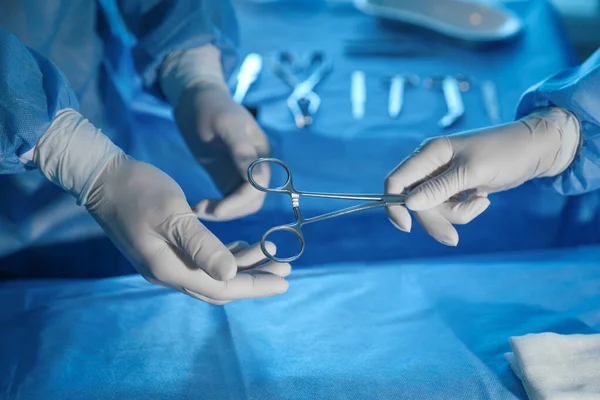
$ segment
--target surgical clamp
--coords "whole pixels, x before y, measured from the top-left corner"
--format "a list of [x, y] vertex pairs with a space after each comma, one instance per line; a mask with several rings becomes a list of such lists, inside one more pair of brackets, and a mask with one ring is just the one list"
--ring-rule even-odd
[[294, 89], [287, 99], [287, 105], [293, 115], [297, 127], [302, 128], [312, 124], [314, 115], [317, 111], [320, 105], [321, 101], [320, 97], [314, 92], [315, 87], [320, 83], [331, 70], [332, 66], [325, 56], [323, 52], [316, 52], [311, 55], [309, 59], [308, 66], [314, 68], [306, 79], [302, 80], [295, 74], [293, 67], [293, 58], [291, 54], [283, 52], [279, 55], [279, 59], [275, 66], [275, 71], [279, 76], [283, 80]]
[[[294, 261], [300, 257], [304, 251], [305, 247], [304, 237], [302, 231], [302, 227], [307, 224], [356, 212], [375, 208], [393, 205], [404, 205], [405, 195], [385, 195], [381, 194], [375, 195], [320, 193], [297, 191], [293, 186], [291, 170], [280, 160], [273, 158], [261, 158], [254, 161], [248, 168], [248, 179], [252, 186], [258, 190], [267, 193], [282, 193], [290, 196], [293, 210], [296, 221], [288, 224], [273, 227], [266, 231], [262, 237], [260, 243], [261, 248], [265, 256], [273, 261], [282, 263]], [[301, 212], [300, 207], [300, 197], [311, 197], [337, 199], [370, 201], [370, 202], [327, 213], [309, 218], [305, 218]], [[282, 231], [290, 232], [295, 235], [299, 242], [300, 248], [296, 255], [285, 258], [279, 258], [269, 252], [266, 246], [266, 239], [273, 233]], [[263, 163], [267, 163], [276, 164], [283, 168], [287, 176], [285, 183], [279, 187], [271, 188], [263, 186], [255, 181], [253, 175], [254, 168]]]

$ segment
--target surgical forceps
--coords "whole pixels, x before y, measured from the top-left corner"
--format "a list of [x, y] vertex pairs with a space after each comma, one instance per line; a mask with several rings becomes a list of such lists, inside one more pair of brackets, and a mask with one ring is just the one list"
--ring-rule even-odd
[[311, 53], [308, 59], [307, 65], [304, 69], [312, 69], [309, 76], [305, 79], [300, 79], [295, 72], [293, 55], [286, 52], [282, 52], [274, 66], [274, 69], [278, 76], [294, 89], [286, 101], [287, 105], [294, 117], [295, 123], [299, 129], [312, 124], [313, 120], [313, 116], [317, 111], [320, 105], [321, 101], [320, 97], [314, 92], [315, 87], [320, 83], [331, 70], [332, 66], [325, 56], [324, 52], [315, 52]]
[[[248, 168], [248, 177], [249, 181], [253, 187], [260, 191], [268, 193], [282, 193], [290, 196], [295, 217], [295, 222], [273, 227], [266, 231], [262, 237], [260, 243], [262, 251], [266, 257], [273, 261], [282, 263], [294, 261], [300, 257], [304, 251], [305, 247], [305, 241], [302, 231], [302, 227], [307, 224], [324, 220], [360, 211], [392, 205], [403, 205], [406, 195], [384, 195], [382, 194], [376, 195], [321, 193], [297, 191], [293, 186], [292, 175], [288, 167], [280, 160], [273, 158], [261, 158], [254, 161]], [[300, 197], [309, 197], [353, 200], [359, 200], [370, 201], [369, 203], [365, 203], [339, 210], [308, 218], [304, 217], [300, 209]], [[296, 255], [285, 258], [280, 258], [270, 254], [266, 247], [266, 241], [268, 236], [275, 232], [280, 232], [282, 231], [290, 232], [295, 235], [299, 242], [300, 248]], [[279, 187], [269, 188], [261, 185], [254, 180], [253, 174], [254, 168], [263, 163], [267, 163], [276, 164], [283, 168], [287, 176], [285, 183]]]

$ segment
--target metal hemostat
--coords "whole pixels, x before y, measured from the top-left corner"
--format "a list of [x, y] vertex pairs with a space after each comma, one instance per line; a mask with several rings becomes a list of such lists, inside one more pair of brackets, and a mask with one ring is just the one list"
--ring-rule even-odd
[[438, 125], [445, 130], [455, 124], [464, 114], [464, 104], [462, 98], [461, 92], [467, 92], [470, 88], [470, 83], [466, 77], [462, 75], [457, 75], [455, 76], [446, 76], [427, 78], [424, 82], [424, 86], [428, 88], [434, 88], [436, 83], [441, 83], [441, 85], [448, 111], [438, 122]]
[[[325, 53], [321, 52], [313, 52], [308, 55], [305, 62], [301, 66], [290, 52], [280, 52], [274, 67], [275, 73], [285, 82], [294, 89], [287, 100], [288, 107], [293, 115], [297, 128], [303, 128], [312, 124], [314, 115], [317, 111], [320, 105], [321, 101], [320, 97], [314, 92], [315, 87], [328, 75], [332, 68], [332, 64], [326, 57]], [[303, 79], [298, 77], [297, 72], [303, 70], [310, 75]]]
[[404, 101], [404, 95], [406, 87], [413, 87], [418, 85], [420, 81], [419, 77], [413, 74], [397, 74], [387, 80], [390, 86], [389, 92], [388, 109], [388, 113], [391, 118], [397, 118], [403, 109]]
[[[305, 242], [302, 230], [304, 225], [361, 211], [394, 205], [404, 205], [406, 193], [397, 195], [375, 194], [347, 194], [297, 191], [293, 184], [292, 174], [289, 168], [282, 161], [272, 158], [259, 158], [248, 167], [248, 181], [255, 189], [267, 193], [275, 193], [286, 194], [290, 196], [292, 208], [296, 220], [288, 224], [276, 226], [266, 231], [260, 242], [261, 249], [266, 257], [275, 262], [292, 262], [301, 256], [305, 248]], [[300, 209], [300, 201], [301, 197], [308, 197], [328, 199], [361, 200], [365, 203], [311, 217], [304, 217]], [[282, 231], [292, 233], [298, 240], [300, 247], [297, 253], [291, 257], [283, 258], [277, 257], [269, 252], [266, 245], [268, 236], [274, 233]], [[287, 176], [285, 183], [279, 187], [270, 188], [257, 183], [254, 178], [254, 169], [259, 165], [265, 163], [278, 165], [283, 169]]]

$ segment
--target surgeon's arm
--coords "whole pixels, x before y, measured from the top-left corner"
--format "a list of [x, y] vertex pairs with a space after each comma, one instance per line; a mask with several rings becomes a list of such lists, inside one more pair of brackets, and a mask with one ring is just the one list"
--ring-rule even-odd
[[238, 42], [238, 27], [236, 17], [230, 0], [118, 0], [117, 3], [122, 17], [127, 27], [137, 40], [133, 52], [135, 64], [147, 88], [151, 90], [159, 88], [159, 78], [161, 65], [168, 55], [175, 52], [198, 49], [208, 45], [214, 46], [218, 52], [218, 65], [224, 69], [219, 74], [230, 72], [236, 61], [236, 49]]
[[32, 162], [34, 146], [45, 133], [58, 113], [67, 108], [78, 110], [78, 102], [65, 77], [54, 65], [42, 56], [22, 44], [17, 37], [8, 33], [0, 27], [0, 173], [7, 174], [22, 172], [29, 168], [35, 168]]
[[76, 99], [64, 76], [51, 62], [27, 48], [15, 37], [0, 28], [0, 173], [23, 171], [28, 163], [30, 168], [38, 167], [45, 177], [75, 197], [79, 205], [83, 205], [142, 276], [152, 282], [178, 290], [193, 297], [217, 304], [222, 304], [236, 299], [265, 296], [284, 292], [288, 287], [282, 276], [289, 273], [289, 266], [261, 265], [258, 271], [238, 271], [264, 262], [260, 248], [236, 245], [234, 249], [226, 247], [199, 222], [187, 203], [181, 188], [168, 176], [153, 166], [131, 159], [78, 112]]
[[580, 66], [561, 72], [538, 84], [529, 89], [522, 97], [517, 112], [519, 118], [545, 107], [555, 107], [568, 111], [578, 123], [577, 131], [570, 130], [566, 131], [563, 140], [563, 148], [575, 150], [568, 166], [559, 173], [540, 180], [546, 184], [551, 185], [555, 190], [564, 195], [576, 195], [600, 189], [600, 48]]
[[[246, 109], [233, 101], [225, 81], [226, 77], [235, 63], [235, 50], [238, 39], [238, 26], [230, 0], [180, 0], [176, 1], [154, 0], [119, 0], [118, 4], [126, 24], [137, 40], [133, 53], [135, 62], [147, 89], [154, 93], [163, 95], [174, 110], [175, 120], [189, 148], [197, 160], [211, 176], [224, 198], [203, 200], [194, 206], [195, 213], [202, 219], [215, 220], [230, 220], [253, 213], [262, 206], [265, 194], [254, 189], [247, 180], [247, 168], [257, 158], [271, 155], [267, 137], [251, 115]], [[256, 172], [255, 179], [266, 187], [270, 177], [270, 169], [266, 166]]]
[[[498, 126], [430, 139], [392, 171], [386, 181], [386, 191], [393, 194], [409, 189], [406, 204], [426, 230], [440, 242], [450, 245], [457, 245], [458, 234], [452, 225], [469, 223], [489, 206], [488, 195], [513, 188], [534, 179], [549, 185], [563, 195], [574, 195], [600, 189], [600, 49], [580, 66], [562, 72], [532, 87], [522, 96], [517, 113], [517, 121]], [[411, 217], [403, 207], [388, 208], [389, 217], [399, 229], [410, 230]]]

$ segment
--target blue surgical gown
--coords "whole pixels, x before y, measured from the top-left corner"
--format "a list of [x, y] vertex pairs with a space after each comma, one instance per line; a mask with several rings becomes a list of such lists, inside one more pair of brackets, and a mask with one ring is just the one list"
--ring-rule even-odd
[[522, 97], [517, 112], [517, 117], [525, 116], [535, 109], [546, 107], [559, 107], [570, 111], [577, 117], [581, 126], [581, 140], [574, 160], [564, 172], [555, 177], [540, 180], [550, 185], [558, 192], [565, 195], [577, 195], [600, 189], [600, 48], [592, 56], [579, 66], [559, 73], [531, 87]]
[[[122, 105], [128, 102], [114, 98], [118, 85], [113, 82], [120, 79], [109, 67], [118, 56], [132, 58], [139, 78], [146, 90], [160, 99], [161, 95], [157, 82], [157, 71], [164, 57], [172, 51], [198, 47], [210, 43], [220, 48], [226, 72], [234, 67], [238, 35], [237, 23], [231, 2], [227, 0], [60, 0], [47, 1], [26, 0], [3, 0], [0, 4], [0, 258], [33, 245], [42, 245], [101, 235], [101, 230], [81, 207], [77, 207], [72, 198], [51, 184], [36, 170], [28, 171], [22, 157], [44, 134], [57, 112], [65, 108], [75, 108], [116, 142], [126, 134], [123, 121], [126, 117]], [[129, 41], [126, 46], [120, 43], [124, 35]], [[119, 29], [126, 34], [119, 37]]]
[[[77, 108], [77, 97], [81, 100], [82, 113], [96, 124], [102, 124], [100, 113], [110, 111], [101, 100], [101, 88], [96, 81], [104, 54], [104, 34], [100, 3], [95, 0], [65, 0], [49, 2], [6, 0], [0, 6], [0, 49], [0, 174], [25, 171], [25, 167], [18, 157], [30, 149], [45, 132], [57, 111], [69, 107]], [[157, 0], [118, 0], [117, 4], [123, 21], [138, 41], [132, 52], [136, 66], [147, 88], [158, 95], [156, 80], [158, 68], [166, 55], [175, 50], [198, 47], [211, 42], [220, 47], [224, 55], [225, 64], [231, 64], [237, 37], [237, 29], [229, 1], [197, 0], [163, 1]]]

